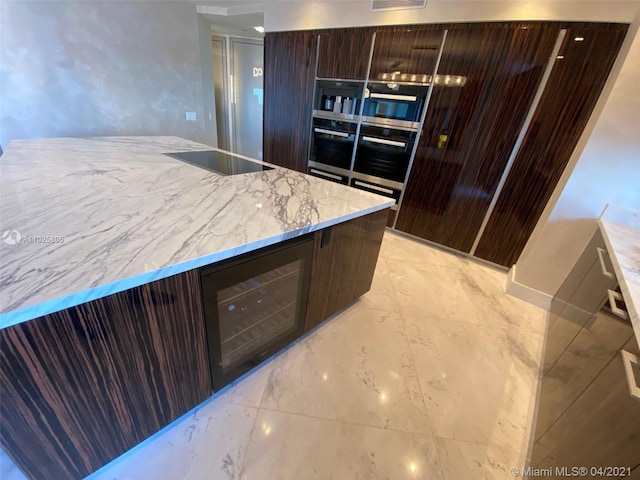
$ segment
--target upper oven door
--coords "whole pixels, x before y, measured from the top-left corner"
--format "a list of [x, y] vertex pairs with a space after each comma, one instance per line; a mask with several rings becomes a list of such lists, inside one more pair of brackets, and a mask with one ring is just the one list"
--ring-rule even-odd
[[370, 83], [365, 93], [365, 102], [362, 122], [414, 130], [419, 128], [420, 119], [428, 87], [380, 83]]

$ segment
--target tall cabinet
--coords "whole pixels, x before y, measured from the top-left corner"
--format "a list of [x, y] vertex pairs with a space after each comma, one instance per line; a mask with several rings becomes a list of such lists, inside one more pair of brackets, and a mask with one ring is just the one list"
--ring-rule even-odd
[[560, 28], [532, 24], [471, 24], [449, 29], [438, 69], [441, 78], [450, 75], [462, 76], [465, 80], [463, 84], [443, 82], [434, 86], [416, 155], [406, 188], [396, 227], [400, 230], [464, 252], [470, 251], [489, 207], [552, 51]]
[[479, 257], [507, 266], [515, 263], [537, 223], [577, 144], [597, 102], [627, 31], [628, 25], [599, 23], [562, 24], [566, 31], [564, 40], [539, 103], [500, 195], [474, 254]]
[[317, 33], [304, 31], [272, 33], [265, 35], [264, 48], [264, 81], [263, 160], [298, 171], [306, 171], [310, 129], [312, 102], [316, 68]]
[[[302, 171], [316, 165], [316, 128], [320, 129], [323, 152], [335, 168], [319, 173], [322, 177], [393, 197], [399, 202], [390, 223], [396, 229], [507, 267], [516, 262], [562, 174], [596, 104], [627, 31], [627, 24], [559, 22], [497, 22], [483, 23], [378, 27], [267, 34], [265, 44], [265, 160]], [[324, 97], [318, 88], [337, 88], [325, 97], [365, 98], [379, 88], [387, 88], [411, 98], [419, 88], [428, 88], [418, 126], [400, 135], [388, 128], [369, 128], [355, 110], [333, 119], [330, 103], [317, 110]], [[362, 170], [368, 155], [394, 175]], [[377, 137], [378, 147], [367, 150], [371, 137]], [[338, 82], [332, 86], [320, 83], [324, 78]], [[401, 175], [394, 161], [404, 161]], [[405, 147], [401, 156], [391, 150]]]

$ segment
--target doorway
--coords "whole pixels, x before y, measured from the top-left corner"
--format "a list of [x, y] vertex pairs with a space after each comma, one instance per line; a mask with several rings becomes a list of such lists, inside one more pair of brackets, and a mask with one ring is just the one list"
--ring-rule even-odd
[[263, 40], [232, 36], [212, 35], [213, 72], [218, 140], [219, 148], [253, 158], [262, 159], [263, 99], [263, 61], [264, 51]]

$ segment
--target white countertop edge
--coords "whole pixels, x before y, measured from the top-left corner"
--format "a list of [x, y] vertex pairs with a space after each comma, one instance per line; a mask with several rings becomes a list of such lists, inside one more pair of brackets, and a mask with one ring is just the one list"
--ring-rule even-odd
[[616, 256], [616, 251], [607, 231], [607, 226], [605, 222], [602, 218], [598, 218], [598, 223], [610, 257], [614, 270], [617, 279], [621, 289], [623, 297], [625, 301], [638, 346], [640, 347], [640, 319], [638, 313], [638, 309], [634, 302], [634, 299], [628, 286], [624, 271], [621, 267]]
[[303, 228], [275, 236], [262, 239], [231, 249], [224, 250], [176, 264], [164, 267], [135, 276], [92, 288], [9, 312], [0, 315], [0, 330], [32, 320], [36, 318], [127, 290], [165, 278], [228, 259], [249, 252], [297, 237], [385, 209], [395, 205], [395, 200], [391, 199], [388, 202], [361, 210], [350, 213]]

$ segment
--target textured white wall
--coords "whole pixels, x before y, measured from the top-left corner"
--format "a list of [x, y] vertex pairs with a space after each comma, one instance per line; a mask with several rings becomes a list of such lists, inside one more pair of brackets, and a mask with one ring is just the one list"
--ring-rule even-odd
[[597, 225], [596, 220], [607, 202], [640, 209], [640, 75], [640, 36], [636, 35], [640, 21], [640, 1], [547, 0], [543, 1], [511, 0], [497, 1], [475, 0], [428, 0], [426, 8], [401, 11], [371, 12], [369, 0], [287, 2], [269, 3], [265, 13], [265, 30], [272, 31], [376, 25], [488, 21], [543, 20], [600, 21], [631, 23], [630, 32], [603, 95], [559, 185], [517, 264], [515, 281], [547, 294], [554, 294], [588, 242]]
[[[88, 1], [2, 1], [0, 7], [0, 143], [4, 147], [12, 138], [106, 135], [176, 135], [195, 140], [205, 141], [210, 139], [205, 130], [198, 32], [198, 18], [195, 5], [189, 2], [111, 1], [100, 2]], [[186, 121], [185, 111], [197, 112], [197, 122]]]

